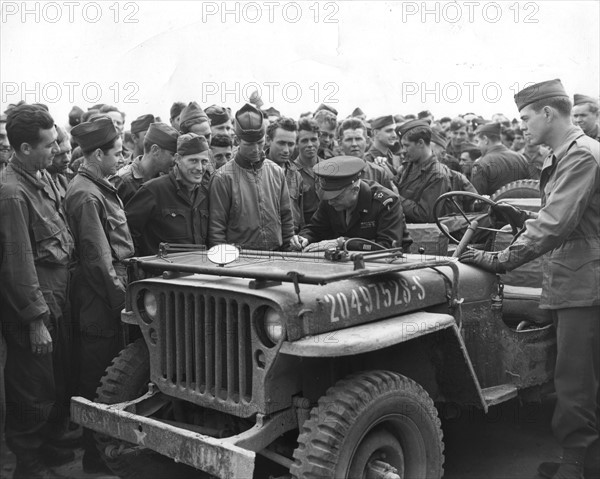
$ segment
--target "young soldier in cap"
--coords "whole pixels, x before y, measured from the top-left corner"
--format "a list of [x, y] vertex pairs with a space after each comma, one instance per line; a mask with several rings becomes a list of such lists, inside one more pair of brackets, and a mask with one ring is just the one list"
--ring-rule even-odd
[[431, 128], [428, 123], [422, 120], [412, 120], [403, 124], [398, 131], [401, 138], [402, 152], [405, 160], [402, 171], [398, 179], [398, 189], [401, 203], [407, 222], [422, 223], [434, 222], [433, 206], [440, 195], [451, 190], [452, 183], [450, 170], [436, 159], [432, 152], [430, 144], [431, 140]]
[[233, 128], [231, 119], [228, 112], [225, 108], [213, 104], [212, 106], [208, 107], [205, 112], [210, 120], [210, 125], [211, 133], [213, 137], [218, 134], [224, 134], [230, 137], [233, 137]]
[[600, 127], [598, 123], [599, 119], [599, 112], [598, 101], [591, 97], [579, 94], [574, 94], [573, 123], [581, 128], [586, 135], [600, 142]]
[[296, 146], [297, 132], [297, 123], [292, 119], [283, 117], [276, 120], [267, 127], [267, 136], [270, 140], [270, 146], [266, 152], [267, 158], [279, 165], [284, 172], [290, 197], [294, 227], [294, 233], [298, 233], [304, 224], [303, 194], [304, 190], [303, 178], [295, 164], [291, 162], [292, 155]]
[[202, 180], [209, 163], [209, 150], [206, 138], [190, 133], [179, 136], [174, 168], [168, 174], [149, 181], [143, 185], [127, 204], [126, 213], [128, 222], [136, 248], [136, 253], [143, 256], [157, 254], [160, 242], [176, 244], [190, 244], [205, 245], [207, 237], [208, 217], [208, 190]]
[[460, 158], [460, 149], [462, 143], [469, 141], [468, 124], [462, 117], [455, 117], [450, 123], [449, 130], [448, 130], [450, 141], [447, 146], [446, 150], [448, 154], [456, 158]]
[[235, 114], [235, 132], [240, 141], [239, 147], [234, 159], [226, 164], [213, 174], [209, 190], [210, 206], [209, 229], [209, 246], [226, 243], [236, 244], [243, 248], [266, 250], [273, 250], [287, 248], [293, 235], [293, 224], [290, 200], [284, 173], [281, 168], [271, 161], [264, 158], [264, 139], [266, 130], [261, 111], [247, 103]]
[[[351, 238], [360, 238], [370, 240], [385, 248], [400, 246], [408, 248], [411, 242], [406, 229], [404, 215], [396, 194], [375, 182], [361, 179], [361, 174], [366, 165], [364, 161], [355, 157], [336, 157], [318, 163], [314, 168], [314, 172], [321, 180], [320, 198], [321, 202], [311, 221], [292, 242], [293, 249], [308, 251], [321, 251], [340, 245], [342, 241]], [[366, 251], [374, 249], [370, 243], [354, 242], [348, 245], [348, 249]]]
[[185, 103], [181, 102], [174, 102], [170, 109], [170, 125], [178, 131], [180, 130], [180, 117], [181, 113], [185, 107]]
[[399, 166], [399, 160], [392, 154], [391, 149], [398, 140], [395, 130], [396, 126], [393, 115], [390, 115], [377, 118], [370, 123], [373, 130], [374, 141], [370, 149], [364, 154], [364, 159], [369, 162], [374, 162], [387, 170], [390, 176], [394, 177], [397, 173], [397, 169]]
[[295, 162], [297, 168], [302, 177], [303, 183], [303, 206], [304, 224], [308, 224], [319, 204], [319, 199], [317, 193], [317, 188], [313, 167], [321, 160], [317, 154], [319, 146], [319, 124], [314, 120], [306, 118], [302, 118], [298, 123], [298, 137], [297, 141], [298, 157]]
[[500, 135], [502, 126], [498, 123], [488, 123], [478, 127], [475, 132], [475, 137], [482, 156], [473, 166], [471, 178], [472, 183], [481, 195], [491, 195], [499, 189], [509, 183], [517, 180], [530, 178], [527, 161], [523, 156], [516, 152], [511, 150], [501, 143]]
[[146, 133], [144, 140], [144, 155], [138, 157], [128, 166], [119, 170], [117, 174], [110, 178], [111, 183], [115, 186], [124, 205], [128, 202], [139, 189], [143, 183], [157, 177], [161, 174], [167, 173], [173, 164], [173, 156], [176, 152], [179, 133], [173, 128], [163, 123], [152, 123]]
[[341, 124], [338, 130], [339, 139], [342, 152], [347, 157], [351, 156], [361, 158], [366, 164], [362, 172], [362, 178], [368, 180], [376, 181], [378, 183], [396, 193], [397, 189], [393, 183], [391, 174], [383, 168], [375, 164], [365, 160], [365, 152], [367, 144], [367, 128], [363, 121], [357, 118], [347, 118]]
[[191, 102], [182, 110], [180, 118], [180, 133], [194, 133], [200, 136], [204, 136], [207, 140], [208, 144], [210, 144], [211, 138], [211, 130], [209, 118], [200, 106], [195, 102]]
[[14, 152], [11, 162], [0, 174], [0, 308], [2, 315], [1, 325], [7, 346], [7, 361], [5, 371], [6, 403], [7, 407], [6, 442], [17, 458], [17, 466], [13, 477], [19, 479], [58, 477], [47, 466], [60, 464], [73, 459], [73, 453], [55, 448], [51, 444], [63, 432], [62, 427], [68, 414], [68, 398], [64, 389], [65, 369], [58, 359], [66, 345], [65, 335], [68, 319], [68, 265], [72, 257], [73, 243], [61, 206], [60, 197], [46, 171], [58, 149], [56, 131], [54, 121], [47, 111], [31, 105], [22, 104], [9, 110], [6, 126], [7, 135]]
[[144, 140], [147, 132], [150, 127], [150, 125], [156, 121], [152, 114], [147, 114], [139, 117], [131, 123], [131, 134], [134, 145], [134, 149], [132, 153], [132, 158], [135, 159], [143, 154], [143, 150]]
[[231, 160], [232, 156], [233, 142], [231, 137], [232, 136], [220, 133], [212, 136], [210, 147], [211, 155], [213, 163], [213, 169], [216, 170], [220, 168], [229, 161]]
[[[78, 258], [74, 279], [81, 335], [81, 349], [79, 394], [88, 399], [94, 399], [96, 389], [105, 370], [124, 345], [120, 317], [125, 297], [126, 271], [122, 261], [133, 255], [133, 245], [122, 204], [115, 189], [107, 179], [116, 172], [117, 163], [122, 155], [122, 140], [112, 121], [104, 117], [95, 121], [82, 123], [72, 129], [72, 134], [82, 149], [85, 158], [77, 174], [68, 187], [64, 205], [70, 226], [74, 236]], [[84, 431], [84, 445], [83, 468], [86, 473], [107, 470], [100, 458], [90, 431]]]
[[522, 121], [522, 127], [531, 138], [532, 143], [549, 145], [553, 152], [544, 162], [540, 183], [542, 207], [538, 213], [528, 213], [505, 204], [498, 204], [496, 211], [511, 219], [511, 224], [523, 229], [511, 245], [499, 253], [471, 250], [461, 255], [461, 261], [477, 265], [492, 273], [504, 273], [544, 254], [545, 263], [540, 308], [551, 310], [555, 321], [558, 351], [555, 372], [556, 405], [552, 425], [555, 435], [563, 448], [562, 463], [543, 463], [538, 470], [543, 476], [558, 479], [583, 479], [585, 466], [587, 476], [600, 473], [598, 397], [600, 380], [600, 234], [600, 144], [585, 135], [581, 129], [571, 124], [571, 103], [560, 81], [556, 79], [533, 85], [517, 93], [515, 99]]

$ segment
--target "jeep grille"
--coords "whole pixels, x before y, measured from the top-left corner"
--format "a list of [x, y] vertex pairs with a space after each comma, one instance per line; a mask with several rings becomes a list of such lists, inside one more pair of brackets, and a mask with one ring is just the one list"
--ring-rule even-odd
[[160, 302], [165, 320], [161, 322], [159, 338], [160, 348], [160, 374], [167, 387], [183, 388], [206, 399], [226, 402], [232, 405], [239, 405], [250, 402], [252, 398], [252, 370], [251, 307], [247, 303], [223, 296], [198, 293], [167, 292], [161, 293]]

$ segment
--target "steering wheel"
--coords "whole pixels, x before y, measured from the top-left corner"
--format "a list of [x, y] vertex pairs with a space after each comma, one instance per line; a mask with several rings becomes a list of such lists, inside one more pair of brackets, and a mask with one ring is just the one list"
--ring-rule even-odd
[[[476, 219], [470, 219], [467, 214], [455, 199], [455, 197], [466, 197], [483, 202], [494, 207], [497, 203], [490, 199], [481, 195], [475, 193], [464, 191], [453, 191], [441, 195], [436, 201], [433, 208], [433, 214], [435, 218], [435, 223], [442, 233], [452, 242], [458, 245], [452, 257], [456, 257], [460, 256], [470, 241], [473, 235], [477, 229], [481, 229], [494, 232], [499, 232], [502, 230], [481, 226]], [[465, 220], [468, 225], [467, 230], [461, 238], [454, 237], [442, 224], [440, 213], [441, 208], [447, 200], [451, 202]]]

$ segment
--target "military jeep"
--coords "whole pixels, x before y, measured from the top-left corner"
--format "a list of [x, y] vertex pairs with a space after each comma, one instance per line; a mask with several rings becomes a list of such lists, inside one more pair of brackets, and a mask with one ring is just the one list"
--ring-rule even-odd
[[[487, 411], [489, 407], [520, 395], [534, 396], [551, 383], [556, 352], [554, 329], [530, 301], [506, 300], [502, 276], [490, 274], [451, 257], [403, 253], [400, 248], [362, 252], [349, 251], [346, 245], [320, 254], [245, 251], [211, 262], [214, 251], [182, 251], [165, 244], [157, 256], [132, 259], [128, 265], [130, 278], [122, 321], [139, 326], [142, 337], [125, 348], [104, 375], [95, 403], [78, 397], [72, 400], [72, 418], [78, 423], [97, 432], [98, 447], [110, 468], [121, 477], [199, 477], [252, 478], [257, 455], [277, 464], [283, 478], [442, 478], [445, 448], [436, 405], [473, 405]], [[528, 310], [532, 312], [526, 328], [522, 326]], [[469, 241], [466, 234], [458, 249]]]

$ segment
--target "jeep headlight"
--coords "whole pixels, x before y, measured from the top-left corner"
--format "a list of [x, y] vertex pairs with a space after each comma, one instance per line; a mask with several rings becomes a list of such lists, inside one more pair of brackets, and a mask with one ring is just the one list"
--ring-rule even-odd
[[264, 330], [269, 340], [276, 344], [280, 342], [283, 338], [285, 334], [285, 330], [282, 318], [280, 313], [273, 309], [269, 307], [265, 310], [264, 319]]
[[158, 306], [157, 299], [154, 293], [150, 290], [146, 290], [143, 295], [143, 309], [145, 314], [148, 318], [149, 321], [155, 320], [158, 313]]

